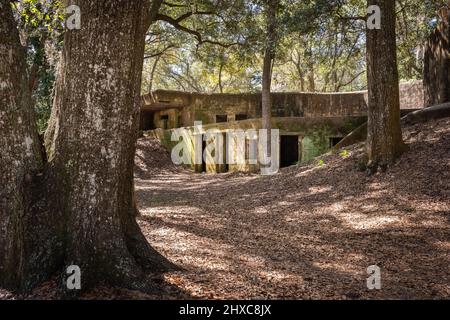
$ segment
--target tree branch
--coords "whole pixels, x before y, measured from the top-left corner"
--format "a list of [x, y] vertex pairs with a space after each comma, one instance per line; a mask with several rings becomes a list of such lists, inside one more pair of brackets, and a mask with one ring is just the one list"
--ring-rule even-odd
[[[157, 14], [156, 20], [163, 21], [168, 23], [178, 30], [188, 33], [194, 36], [197, 40], [199, 45], [207, 43], [220, 46], [226, 48], [236, 45], [241, 44], [237, 42], [231, 43], [227, 43], [225, 44], [215, 40], [203, 39], [201, 33], [196, 30], [191, 29], [180, 24], [180, 22], [186, 19], [188, 15], [190, 16], [194, 13], [190, 12], [175, 19], [169, 16], [162, 14]], [[201, 14], [207, 14], [206, 12]]]

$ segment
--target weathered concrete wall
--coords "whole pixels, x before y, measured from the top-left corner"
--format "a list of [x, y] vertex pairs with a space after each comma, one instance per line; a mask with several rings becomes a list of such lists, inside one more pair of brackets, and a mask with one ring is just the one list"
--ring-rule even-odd
[[[324, 94], [310, 93], [273, 93], [272, 122], [272, 128], [280, 130], [280, 135], [293, 135], [299, 137], [299, 147], [300, 161], [307, 161], [328, 151], [331, 147], [331, 139], [342, 138], [366, 121], [367, 115], [367, 92], [362, 92]], [[156, 128], [163, 128], [161, 117], [168, 116], [166, 129], [173, 129], [179, 127], [187, 127], [183, 139], [189, 143], [189, 156], [194, 163], [194, 136], [193, 127], [194, 121], [202, 121], [204, 131], [214, 129], [224, 133], [233, 129], [252, 129], [257, 130], [261, 128], [261, 94], [204, 94], [169, 91], [156, 91], [150, 96], [143, 97], [150, 108], [157, 108], [152, 113]], [[423, 89], [421, 81], [408, 82], [400, 85], [401, 107], [405, 113], [409, 109], [423, 108]], [[211, 164], [206, 167], [206, 172], [243, 171], [256, 171], [258, 167], [247, 163], [243, 165], [228, 165]], [[155, 134], [170, 151], [178, 143], [170, 140], [174, 130], [163, 130], [159, 129], [148, 134]], [[216, 123], [216, 116], [227, 116], [227, 122]], [[247, 120], [235, 121], [237, 115], [246, 115]], [[198, 166], [193, 166], [193, 169], [199, 170]]]
[[[326, 152], [330, 149], [330, 138], [341, 138], [366, 121], [365, 117], [316, 117], [312, 118], [292, 117], [272, 118], [272, 128], [280, 130], [280, 136], [285, 135], [298, 135], [301, 148], [301, 162], [307, 161]], [[259, 130], [262, 126], [261, 119], [252, 119], [250, 120], [238, 121], [226, 123], [211, 124], [202, 126], [203, 131], [212, 130], [216, 130], [225, 134], [229, 130], [236, 130], [240, 129], [245, 131], [249, 129]], [[157, 137], [168, 150], [172, 150], [178, 142], [171, 140], [172, 134], [175, 130], [166, 130], [158, 129], [147, 133]], [[188, 145], [189, 157], [194, 164], [194, 154], [195, 150], [194, 145], [194, 128], [190, 127], [184, 131], [182, 138]], [[256, 171], [259, 167], [254, 165], [247, 163], [244, 165], [228, 165], [228, 171]], [[225, 165], [212, 164], [207, 166], [206, 171], [209, 173], [226, 172]], [[200, 170], [197, 166], [192, 166], [192, 169]], [[212, 155], [207, 154], [208, 158], [212, 159]], [[246, 156], [249, 157], [247, 150]]]
[[[182, 112], [182, 126], [192, 126], [195, 121], [201, 121], [205, 124], [216, 123], [216, 116], [227, 116], [227, 121], [235, 121], [237, 115], [244, 115], [249, 119], [261, 118], [261, 94], [203, 94], [168, 91], [157, 91], [153, 93], [154, 99], [158, 102], [174, 105], [174, 107], [185, 106]], [[318, 94], [312, 93], [272, 93], [273, 102], [272, 113], [272, 117], [322, 117], [345, 116], [364, 116], [366, 113], [366, 103], [364, 97], [364, 92], [357, 92], [353, 93]], [[167, 114], [167, 111], [159, 111], [155, 113], [155, 119], [160, 119], [161, 116]]]
[[237, 114], [246, 114], [249, 119], [257, 118], [261, 118], [260, 96], [256, 94], [212, 94], [208, 95], [204, 94], [192, 94], [192, 103], [190, 107], [192, 118], [197, 121], [201, 121], [206, 124], [216, 123], [216, 115], [226, 115], [229, 122], [230, 121], [234, 121]]
[[[162, 111], [156, 112], [153, 115], [153, 119], [154, 123], [157, 128], [162, 128], [171, 129], [180, 127], [182, 124], [181, 111], [178, 109], [170, 109]], [[166, 119], [168, 120], [164, 120], [164, 117], [168, 118]]]
[[[181, 121], [181, 126], [192, 126], [195, 121], [201, 121], [205, 124], [216, 123], [216, 116], [227, 116], [227, 121], [234, 121], [239, 114], [246, 115], [248, 119], [256, 119], [261, 117], [261, 94], [202, 94], [159, 90], [152, 94], [153, 100], [149, 95], [143, 97], [147, 104], [155, 103], [162, 103], [172, 105], [177, 108], [182, 107], [180, 114], [172, 115]], [[303, 117], [307, 118], [316, 117], [367, 116], [367, 91], [360, 92], [340, 93], [273, 93], [272, 98], [273, 102], [272, 111], [272, 117]], [[423, 107], [423, 86], [420, 80], [400, 84], [400, 100], [402, 109], [418, 109]], [[158, 111], [155, 115], [155, 119], [159, 119], [167, 111]], [[170, 123], [179, 123], [173, 119]]]

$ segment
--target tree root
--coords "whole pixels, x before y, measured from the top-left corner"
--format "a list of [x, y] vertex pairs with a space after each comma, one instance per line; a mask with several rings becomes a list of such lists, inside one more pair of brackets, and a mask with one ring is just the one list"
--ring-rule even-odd
[[134, 219], [130, 219], [126, 233], [126, 241], [128, 249], [137, 262], [145, 271], [155, 273], [161, 273], [181, 270], [181, 268], [168, 260], [154, 249], [150, 245], [140, 229], [137, 223]]

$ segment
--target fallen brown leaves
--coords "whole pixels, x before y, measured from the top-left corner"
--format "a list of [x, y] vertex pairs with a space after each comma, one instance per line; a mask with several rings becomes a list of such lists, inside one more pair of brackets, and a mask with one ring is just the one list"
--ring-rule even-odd
[[[360, 146], [350, 149], [348, 158], [338, 154], [325, 156], [323, 166], [310, 165], [283, 169], [278, 175], [266, 177], [248, 174], [199, 175], [171, 165], [168, 153], [154, 141], [148, 138], [141, 139], [138, 146], [136, 176], [137, 197], [142, 215], [138, 221], [150, 243], [171, 261], [182, 267], [183, 271], [166, 274], [160, 281], [161, 295], [156, 297], [120, 289], [98, 288], [86, 294], [82, 298], [156, 299], [160, 298], [245, 299], [392, 299], [450, 298], [450, 118], [405, 128], [404, 135], [410, 149], [388, 172], [368, 177], [357, 169], [362, 152]], [[370, 291], [366, 288], [367, 266], [377, 264], [382, 271], [382, 290]], [[0, 299], [13, 299], [18, 297], [0, 290]], [[39, 298], [46, 295], [38, 290], [30, 297]]]

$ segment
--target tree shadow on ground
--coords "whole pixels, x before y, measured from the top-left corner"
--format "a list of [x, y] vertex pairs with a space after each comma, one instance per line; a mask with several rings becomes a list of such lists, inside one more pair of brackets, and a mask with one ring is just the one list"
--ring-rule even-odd
[[[138, 197], [143, 213], [141, 222], [152, 244], [168, 245], [164, 253], [186, 268], [185, 281], [192, 284], [199, 280], [201, 290], [227, 298], [398, 298], [444, 298], [450, 293], [450, 257], [449, 192], [450, 146], [447, 134], [437, 140], [417, 142], [410, 145], [410, 150], [387, 174], [371, 177], [355, 170], [357, 158], [339, 159], [322, 167], [289, 168], [272, 177], [222, 175], [210, 176], [179, 174], [167, 180], [164, 175], [154, 175], [151, 180], [143, 180], [138, 183]], [[369, 292], [366, 286], [367, 267], [376, 264], [382, 269], [383, 290]]]

